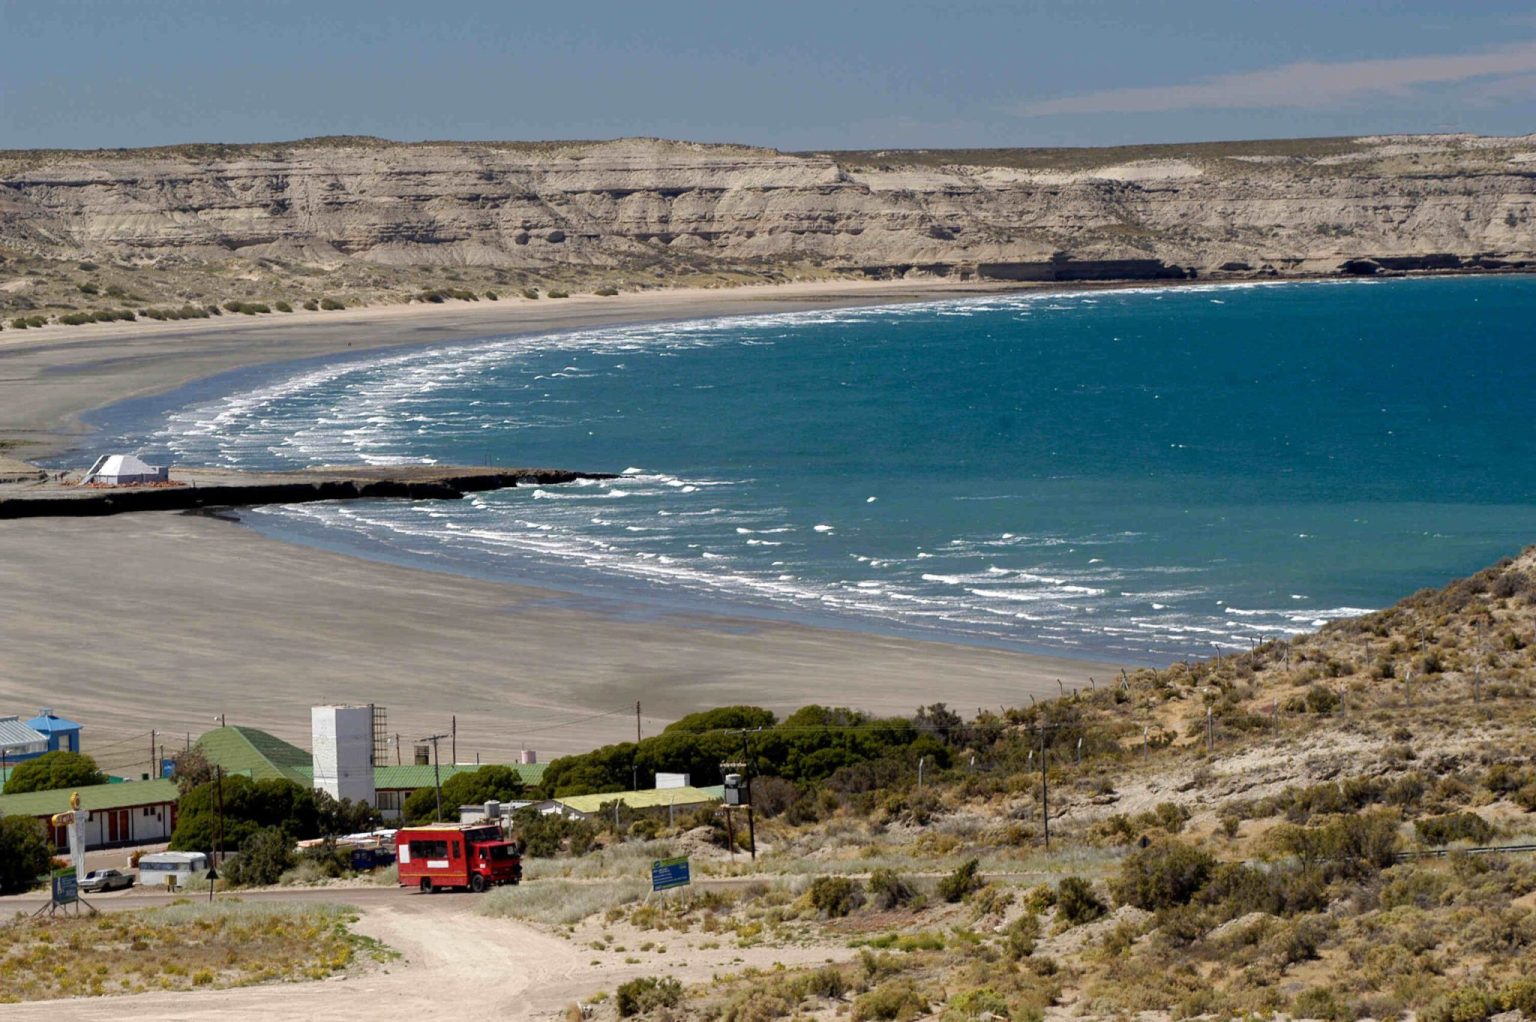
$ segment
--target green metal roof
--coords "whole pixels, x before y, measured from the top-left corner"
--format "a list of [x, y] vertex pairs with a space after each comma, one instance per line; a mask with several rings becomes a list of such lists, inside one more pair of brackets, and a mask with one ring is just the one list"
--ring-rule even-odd
[[649, 790], [561, 797], [555, 801], [577, 812], [595, 815], [604, 805], [617, 801], [633, 809], [662, 808], [672, 805], [694, 805], [722, 800], [708, 792], [692, 786]]
[[[235, 726], [228, 726], [207, 732], [196, 742], [211, 764], [222, 766], [227, 774], [240, 774], [257, 780], [281, 777], [309, 787], [313, 781], [313, 761], [310, 753], [259, 729]], [[433, 766], [407, 765], [384, 765], [375, 768], [375, 788], [383, 790], [409, 790], [435, 786]], [[519, 773], [525, 783], [536, 784], [541, 780], [546, 764], [505, 764]], [[440, 778], [445, 781], [459, 773], [478, 771], [481, 765], [442, 765]]]
[[175, 781], [158, 779], [147, 781], [136, 781], [88, 786], [74, 789], [67, 788], [0, 796], [0, 816], [19, 816], [36, 817], [47, 816], [68, 811], [71, 792], [79, 791], [82, 811], [101, 811], [176, 802], [180, 796]]
[[256, 780], [282, 778], [308, 786], [311, 780], [307, 773], [313, 764], [310, 753], [261, 730], [237, 726], [226, 726], [207, 732], [198, 739], [197, 745], [211, 764], [221, 766], [227, 773], [242, 773]]
[[[382, 765], [375, 768], [375, 788], [382, 790], [409, 790], [435, 786], [434, 769], [431, 765], [410, 765]], [[547, 764], [504, 764], [518, 773], [525, 784], [536, 784], [541, 780]], [[441, 770], [441, 780], [445, 782], [450, 778], [461, 773], [472, 773], [482, 766], [499, 764], [482, 764], [478, 765], [442, 765]]]

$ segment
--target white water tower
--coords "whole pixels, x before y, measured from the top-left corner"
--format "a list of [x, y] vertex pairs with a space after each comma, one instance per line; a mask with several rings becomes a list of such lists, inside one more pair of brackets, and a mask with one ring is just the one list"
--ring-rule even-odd
[[374, 707], [370, 705], [352, 706], [329, 705], [312, 707], [313, 788], [327, 792], [335, 798], [374, 804], [376, 797], [373, 760], [374, 744]]

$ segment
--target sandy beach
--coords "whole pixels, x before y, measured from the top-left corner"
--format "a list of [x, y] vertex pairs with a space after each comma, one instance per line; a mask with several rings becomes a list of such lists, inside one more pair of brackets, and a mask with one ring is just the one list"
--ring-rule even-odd
[[[120, 774], [147, 770], [151, 728], [172, 748], [226, 717], [307, 744], [309, 705], [334, 701], [380, 703], [405, 741], [446, 729], [457, 714], [459, 760], [500, 759], [530, 747], [543, 757], [634, 737], [634, 702], [641, 701], [646, 734], [687, 711], [744, 701], [784, 710], [815, 701], [900, 713], [940, 699], [964, 710], [1024, 702], [1110, 676], [1113, 665], [763, 621], [672, 612], [381, 564], [268, 540], [237, 525], [204, 516], [156, 513], [87, 520], [49, 519], [0, 523], [0, 712], [29, 713], [44, 705], [87, 722], [86, 748]], [[440, 306], [417, 306], [168, 324], [118, 324], [0, 334], [0, 436], [16, 454], [35, 457], [67, 449], [87, 431], [81, 416], [114, 402], [166, 392], [185, 383], [239, 368], [393, 345], [442, 343], [502, 333], [947, 297], [983, 290], [962, 285], [860, 282]]]

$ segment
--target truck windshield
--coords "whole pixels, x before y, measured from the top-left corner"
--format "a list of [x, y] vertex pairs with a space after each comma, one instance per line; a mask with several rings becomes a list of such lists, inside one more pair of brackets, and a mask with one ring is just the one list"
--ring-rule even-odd
[[511, 857], [511, 850], [509, 845], [505, 844], [497, 844], [481, 850], [482, 857], [488, 858], [492, 860], [503, 860]]

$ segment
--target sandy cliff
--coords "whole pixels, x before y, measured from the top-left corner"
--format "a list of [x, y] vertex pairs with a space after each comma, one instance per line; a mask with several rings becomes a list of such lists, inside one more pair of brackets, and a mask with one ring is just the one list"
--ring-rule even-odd
[[0, 152], [0, 246], [29, 257], [128, 259], [139, 263], [267, 257], [327, 266], [359, 262], [385, 266], [618, 267], [659, 273], [796, 266], [884, 275], [924, 272], [1022, 280], [1314, 272], [1355, 271], [1473, 264], [1494, 267], [1536, 262], [1536, 140], [1427, 136], [1076, 150], [909, 151], [813, 154], [635, 139], [595, 143], [392, 143], [369, 139], [332, 139], [275, 145], [96, 152]]

